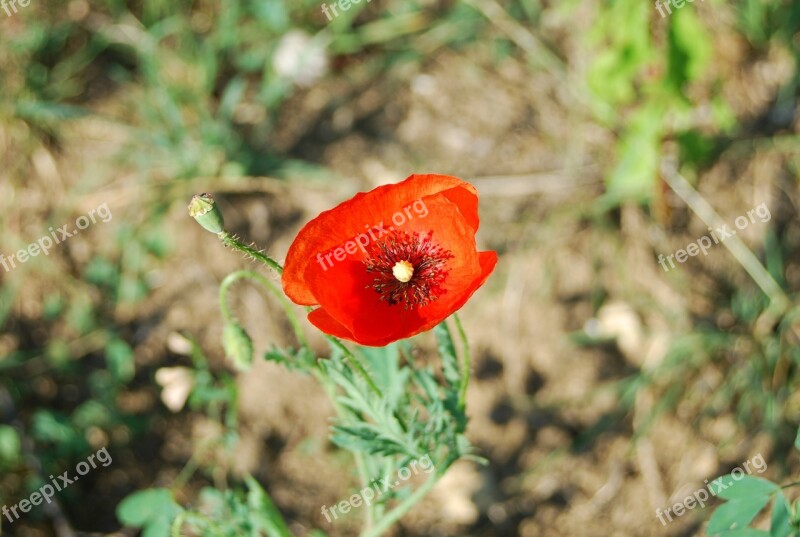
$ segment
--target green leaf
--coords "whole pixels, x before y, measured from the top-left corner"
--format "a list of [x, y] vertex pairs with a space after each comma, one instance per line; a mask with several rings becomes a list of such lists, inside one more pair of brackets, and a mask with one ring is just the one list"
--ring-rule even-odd
[[727, 500], [744, 499], [770, 495], [780, 490], [780, 486], [762, 478], [745, 475], [737, 479], [731, 474], [719, 478], [712, 483], [711, 490], [717, 490], [721, 489], [716, 496]]
[[378, 387], [384, 392], [391, 387], [395, 379], [399, 369], [399, 349], [397, 343], [393, 343], [383, 347], [367, 347], [357, 346], [355, 351], [364, 357], [368, 363], [368, 369], [371, 373]]
[[624, 200], [630, 200], [640, 202], [648, 200], [652, 197], [657, 180], [660, 155], [660, 143], [663, 132], [664, 110], [659, 104], [654, 104], [637, 111], [628, 128], [618, 145], [617, 164], [607, 178], [606, 184], [607, 192], [602, 202], [613, 206]]
[[675, 137], [679, 145], [681, 162], [688, 163], [694, 165], [706, 166], [713, 163], [719, 150], [719, 145], [712, 136], [706, 135], [695, 130], [688, 130], [676, 134]]
[[72, 422], [78, 427], [82, 429], [88, 429], [93, 426], [102, 427], [109, 425], [111, 418], [111, 414], [109, 408], [105, 405], [95, 400], [88, 400], [80, 405], [72, 412], [71, 417]]
[[434, 328], [434, 332], [437, 342], [438, 349], [442, 362], [444, 377], [451, 386], [458, 386], [460, 382], [460, 373], [457, 355], [451, 332], [445, 321], [443, 321]]
[[742, 528], [739, 529], [724, 531], [719, 534], [722, 537], [770, 537], [770, 533], [764, 530], [759, 530], [751, 528]]
[[257, 19], [273, 32], [280, 33], [284, 33], [291, 23], [290, 16], [285, 2], [282, 0], [281, 1], [259, 2], [251, 4], [251, 7]]
[[96, 327], [94, 307], [87, 295], [84, 295], [79, 297], [71, 302], [66, 314], [67, 320], [71, 327], [84, 335]]
[[229, 82], [224, 91], [221, 98], [218, 113], [221, 119], [228, 122], [232, 121], [233, 116], [236, 108], [243, 98], [247, 88], [247, 83], [246, 79], [240, 76], [234, 78]]
[[[169, 489], [157, 488], [135, 492], [124, 499], [117, 508], [117, 517], [123, 525], [138, 528], [152, 525], [161, 526], [160, 522], [166, 522], [166, 528], [169, 529], [169, 521], [177, 515], [181, 509], [175, 502]], [[167, 535], [168, 531], [160, 535]]]
[[800, 428], [798, 428], [798, 429], [794, 445], [797, 450], [800, 450]]
[[668, 61], [666, 82], [675, 89], [680, 90], [686, 82], [692, 81], [701, 75], [712, 55], [712, 49], [708, 34], [693, 10], [681, 9], [670, 18], [670, 25], [668, 35]]
[[80, 107], [69, 105], [39, 101], [25, 101], [16, 103], [15, 110], [16, 114], [22, 118], [37, 122], [53, 122], [80, 118], [88, 115], [88, 111]]
[[771, 516], [770, 537], [789, 537], [792, 533], [789, 508], [785, 497], [782, 493], [778, 493], [775, 497]]
[[285, 349], [273, 345], [271, 349], [265, 352], [264, 357], [265, 360], [274, 362], [289, 368], [295, 367], [295, 365], [292, 359], [293, 351], [291, 348]]
[[[649, 28], [652, 9], [646, 3], [636, 0], [617, 0], [609, 3], [607, 9], [600, 10], [598, 21], [594, 24], [590, 37], [590, 47], [595, 53], [587, 76], [589, 85], [595, 95], [604, 101], [614, 105], [632, 101], [636, 96], [636, 84], [637, 76], [645, 66], [653, 54], [652, 38]], [[619, 24], [619, 20], [625, 20], [626, 24]]]
[[33, 417], [33, 424], [32, 433], [35, 439], [44, 442], [50, 442], [54, 444], [68, 444], [74, 441], [78, 435], [69, 422], [63, 415], [47, 410], [37, 410]]
[[759, 496], [751, 498], [732, 500], [722, 505], [715, 510], [709, 522], [707, 529], [707, 535], [717, 535], [727, 530], [737, 529], [741, 529], [746, 527], [764, 507], [769, 501], [769, 496]]
[[409, 455], [409, 450], [404, 445], [370, 424], [339, 425], [334, 426], [331, 441], [338, 446], [353, 452], [362, 452], [374, 454], [393, 455]]
[[12, 463], [18, 460], [21, 450], [21, 441], [17, 432], [13, 427], [6, 425], [0, 425], [0, 460], [4, 463]]
[[126, 383], [133, 379], [135, 372], [134, 352], [126, 342], [117, 338], [113, 338], [106, 346], [106, 360], [108, 369], [114, 379], [119, 382]]
[[290, 347], [284, 349], [273, 344], [271, 349], [264, 353], [264, 360], [271, 361], [280, 364], [292, 370], [311, 370], [315, 365], [316, 361], [316, 357], [312, 351], [306, 347], [302, 347], [296, 350]]
[[249, 475], [245, 477], [245, 481], [248, 487], [248, 502], [256, 525], [265, 530], [267, 535], [271, 537], [293, 537], [285, 523], [283, 518], [267, 493], [253, 477]]
[[171, 522], [169, 519], [159, 518], [148, 523], [144, 528], [142, 532], [142, 537], [165, 537], [170, 535]]
[[84, 271], [84, 278], [91, 283], [98, 285], [104, 285], [112, 288], [117, 286], [119, 281], [119, 271], [117, 266], [110, 261], [102, 257], [94, 257], [87, 266]]

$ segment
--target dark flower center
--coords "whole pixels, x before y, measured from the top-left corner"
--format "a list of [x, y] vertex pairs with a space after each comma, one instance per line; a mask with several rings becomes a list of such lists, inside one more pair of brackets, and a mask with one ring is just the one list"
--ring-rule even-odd
[[367, 258], [363, 261], [368, 272], [375, 275], [373, 282], [366, 287], [375, 290], [381, 298], [393, 306], [401, 303], [407, 309], [426, 305], [436, 300], [447, 291], [441, 287], [449, 271], [446, 267], [448, 260], [454, 257], [452, 253], [432, 241], [432, 231], [423, 236], [416, 232], [410, 234], [405, 232], [395, 230], [390, 233], [388, 238], [380, 242], [370, 244], [367, 250]]

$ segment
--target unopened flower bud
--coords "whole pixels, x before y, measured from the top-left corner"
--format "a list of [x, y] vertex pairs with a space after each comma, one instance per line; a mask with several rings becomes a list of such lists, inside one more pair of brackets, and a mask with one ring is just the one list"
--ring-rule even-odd
[[224, 231], [224, 223], [222, 215], [211, 195], [206, 193], [193, 196], [189, 208], [189, 214], [205, 229], [213, 233], [218, 234]]
[[245, 330], [239, 325], [234, 322], [229, 322], [224, 326], [222, 341], [225, 352], [235, 368], [240, 371], [248, 371], [252, 365], [253, 357], [253, 344], [251, 339]]

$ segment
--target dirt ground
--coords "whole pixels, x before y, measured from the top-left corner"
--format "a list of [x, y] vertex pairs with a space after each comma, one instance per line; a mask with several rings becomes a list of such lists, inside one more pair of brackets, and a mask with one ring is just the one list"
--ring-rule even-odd
[[[665, 526], [658, 521], [655, 509], [667, 507], [759, 452], [771, 465], [764, 475], [777, 478], [787, 472], [768, 433], [748, 437], [728, 414], [691, 420], [698, 401], [690, 397], [652, 424], [646, 420], [663, 394], [660, 387], [642, 389], [629, 410], [621, 405], [616, 384], [637, 371], [652, 369], [664, 359], [673, 342], [700, 318], [724, 326], [726, 312], [717, 310], [715, 299], [730, 285], [749, 285], [748, 277], [722, 246], [665, 274], [655, 255], [674, 251], [705, 233], [704, 227], [676, 196], [665, 192], [657, 224], [638, 206], [625, 206], [610, 214], [607, 228], [589, 225], [592, 203], [603, 191], [603, 172], [610, 160], [611, 133], [582, 120], [568, 108], [558, 81], [546, 75], [532, 77], [524, 62], [509, 57], [498, 65], [478, 51], [437, 50], [419, 71], [403, 71], [352, 91], [352, 86], [302, 91], [291, 100], [279, 120], [277, 150], [327, 166], [338, 179], [323, 183], [301, 177], [289, 182], [260, 177], [234, 183], [210, 179], [191, 182], [183, 197], [206, 189], [218, 198], [232, 229], [281, 259], [300, 226], [321, 211], [359, 191], [418, 172], [448, 173], [474, 182], [481, 195], [480, 247], [500, 252], [498, 270], [461, 313], [475, 351], [474, 372], [468, 395], [469, 437], [489, 465], [461, 462], [398, 527], [393, 535], [530, 537], [543, 535], [620, 536], [701, 536], [702, 516], [693, 511]], [[175, 334], [196, 338], [219, 369], [225, 367], [220, 344], [221, 323], [216, 306], [218, 283], [229, 271], [253, 265], [220, 245], [186, 216], [185, 203], [174, 203], [168, 215], [170, 239], [175, 248], [165, 266], [154, 275], [155, 290], [137, 310], [109, 312], [136, 340], [137, 386], [123, 404], [143, 412], [160, 406], [163, 418], [110, 473], [94, 484], [98, 512], [113, 512], [109, 505], [122, 489], [170, 484], [198, 444], [216, 433], [204, 417], [187, 411], [173, 415], [161, 406], [158, 387], [146, 381], [158, 367], [188, 363], [169, 345]], [[256, 475], [267, 487], [298, 536], [317, 526], [333, 537], [355, 535], [356, 517], [329, 525], [319, 509], [349, 495], [356, 486], [355, 468], [326, 438], [333, 410], [314, 380], [260, 361], [251, 373], [240, 375], [242, 440], [236, 456], [221, 465]], [[797, 184], [787, 180], [781, 150], [731, 150], [702, 175], [698, 189], [728, 222], [765, 200], [770, 200], [775, 223], [797, 219], [789, 199], [797, 199]], [[750, 58], [730, 34], [715, 35], [716, 70], [735, 113], [758, 129], [770, 112], [776, 89], [791, 73], [791, 60], [778, 54]], [[52, 164], [69, 181], [101, 164], [84, 159], [103, 140], [110, 154], [124, 137], [114, 126], [90, 118], [73, 122], [74, 136]], [[244, 286], [236, 294], [240, 317], [262, 320], [247, 326], [260, 353], [272, 342], [292, 344], [290, 330], [272, 299]], [[116, 213], [131, 215], [136, 205], [159, 194], [128, 185], [123, 172], [115, 184], [105, 185], [104, 198]], [[117, 115], [133, 97], [121, 91], [106, 96], [97, 108]], [[92, 511], [69, 513], [80, 524], [98, 529], [113, 522], [94, 520]], [[708, 368], [695, 388], [712, 390], [724, 370]], [[609, 339], [604, 345], [581, 346], [575, 336], [589, 331]], [[763, 233], [754, 227], [742, 239], [756, 249]], [[800, 268], [786, 271], [793, 289], [800, 285]], [[79, 197], [86, 207], [97, 205], [91, 192]], [[191, 482], [199, 487], [210, 479], [198, 474]], [[92, 240], [104, 241], [103, 229], [93, 230]]]

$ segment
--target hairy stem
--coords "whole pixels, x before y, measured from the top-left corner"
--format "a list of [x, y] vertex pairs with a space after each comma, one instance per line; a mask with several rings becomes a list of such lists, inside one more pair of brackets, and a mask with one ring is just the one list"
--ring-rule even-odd
[[275, 271], [280, 275], [283, 273], [283, 267], [276, 261], [266, 255], [262, 252], [251, 247], [243, 243], [228, 231], [223, 231], [218, 234], [219, 239], [223, 242], [224, 245], [241, 252], [255, 260], [264, 264]]
[[465, 409], [466, 403], [466, 397], [469, 380], [471, 372], [471, 353], [468, 338], [462, 324], [459, 315], [454, 313], [454, 319], [462, 344], [462, 358], [461, 377], [460, 381], [458, 403], [461, 410]]
[[286, 314], [295, 335], [301, 345], [307, 347], [308, 345], [307, 339], [298, 318], [292, 308], [292, 305], [274, 283], [259, 273], [247, 270], [241, 270], [228, 274], [221, 284], [219, 292], [220, 307], [223, 317], [227, 323], [234, 320], [228, 302], [227, 295], [232, 284], [241, 279], [249, 279], [255, 281], [263, 286], [273, 295], [277, 298]]
[[[331, 402], [337, 414], [343, 418], [347, 415], [346, 411], [337, 398], [336, 393], [336, 389], [332, 382], [326, 375], [324, 369], [320, 367], [312, 368], [312, 373], [323, 388]], [[353, 454], [362, 488], [367, 486], [370, 480], [366, 465], [366, 461], [362, 452], [354, 451]], [[374, 503], [366, 510], [365, 517], [365, 528], [371, 528], [373, 523], [373, 517]]]

